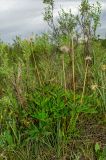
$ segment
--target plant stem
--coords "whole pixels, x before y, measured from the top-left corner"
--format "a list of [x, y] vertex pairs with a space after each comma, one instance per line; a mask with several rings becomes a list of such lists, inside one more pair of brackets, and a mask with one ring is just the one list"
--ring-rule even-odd
[[66, 92], [66, 84], [65, 71], [65, 66], [64, 57], [64, 53], [62, 56], [62, 61], [63, 73], [64, 85], [64, 89]]
[[38, 68], [34, 55], [33, 53], [33, 57], [35, 66], [35, 71], [37, 71], [38, 80], [40, 85], [41, 87], [42, 85], [42, 84], [39, 71]]
[[86, 82], [88, 70], [88, 64], [87, 62], [85, 73], [84, 79], [83, 88], [81, 99], [81, 105], [83, 103], [83, 99], [85, 92]]
[[75, 81], [75, 54], [74, 49], [73, 36], [72, 39], [72, 70], [73, 78], [73, 82], [74, 96], [74, 103], [75, 101], [75, 94], [76, 90]]

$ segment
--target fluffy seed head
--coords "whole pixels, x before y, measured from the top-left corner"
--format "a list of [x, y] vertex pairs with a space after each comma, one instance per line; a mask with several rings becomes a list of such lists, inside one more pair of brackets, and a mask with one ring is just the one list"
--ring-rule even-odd
[[70, 50], [71, 49], [67, 46], [65, 45], [60, 47], [60, 51], [63, 52], [68, 53]]
[[92, 61], [92, 57], [88, 56], [86, 56], [85, 59], [85, 61]]

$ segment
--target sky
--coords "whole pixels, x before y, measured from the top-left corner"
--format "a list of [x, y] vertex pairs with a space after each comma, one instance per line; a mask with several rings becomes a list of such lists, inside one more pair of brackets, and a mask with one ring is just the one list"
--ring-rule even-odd
[[[13, 39], [15, 39], [16, 35], [20, 36], [23, 38], [29, 38], [32, 33], [36, 34], [40, 34], [48, 30], [48, 28], [47, 24], [43, 21], [44, 5], [42, 2], [44, 0], [0, 0], [0, 39], [1, 39], [6, 42], [12, 42]], [[79, 6], [81, 1], [79, 0], [55, 0], [55, 9], [54, 13], [56, 18], [57, 16], [61, 6], [64, 10], [67, 10], [71, 8], [72, 9], [72, 13], [77, 14], [78, 10], [78, 6]], [[100, 1], [102, 5], [101, 24], [97, 32], [103, 36], [105, 36], [106, 30], [106, 0], [98, 0]], [[90, 0], [91, 2], [95, 2], [95, 0]]]

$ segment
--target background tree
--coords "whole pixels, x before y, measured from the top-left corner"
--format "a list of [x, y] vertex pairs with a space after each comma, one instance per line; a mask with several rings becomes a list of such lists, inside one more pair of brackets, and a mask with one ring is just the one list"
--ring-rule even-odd
[[51, 38], [52, 42], [58, 45], [58, 28], [55, 24], [54, 13], [54, 0], [43, 0], [43, 3], [46, 4], [44, 15], [44, 19], [47, 23], [51, 30], [52, 35]]
[[61, 40], [65, 40], [69, 42], [70, 42], [70, 39], [72, 35], [74, 32], [74, 30], [76, 26], [76, 16], [73, 15], [71, 11], [71, 9], [67, 12], [65, 12], [62, 8], [60, 12], [58, 12], [58, 15], [57, 20], [54, 16], [54, 0], [45, 0], [42, 2], [48, 6], [46, 7], [45, 8], [44, 19], [48, 24], [48, 25], [50, 28], [52, 32], [52, 37], [54, 40], [54, 42], [57, 46], [58, 43], [58, 46], [61, 45], [59, 41]]
[[96, 4], [93, 4], [91, 5], [88, 0], [82, 0], [79, 11], [79, 15], [77, 17], [78, 23], [81, 30], [81, 32], [84, 42], [84, 55], [86, 56], [90, 56], [92, 53], [92, 46], [91, 48], [92, 43], [92, 39], [96, 36], [96, 32], [97, 28], [100, 23], [100, 22], [101, 6], [99, 2], [96, 2]]

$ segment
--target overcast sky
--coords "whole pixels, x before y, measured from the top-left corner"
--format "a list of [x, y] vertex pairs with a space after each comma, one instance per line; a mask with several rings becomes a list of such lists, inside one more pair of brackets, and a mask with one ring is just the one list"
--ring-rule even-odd
[[[44, 0], [0, 0], [0, 37], [3, 41], [10, 42], [14, 39], [16, 35], [20, 35], [23, 38], [29, 37], [32, 33], [39, 34], [47, 30], [47, 25], [43, 20], [43, 15], [44, 9], [43, 11], [44, 6], [42, 2]], [[56, 4], [55, 5], [55, 16], [57, 16], [58, 11], [60, 7], [60, 6], [65, 9], [68, 10], [70, 7], [72, 10], [72, 12], [76, 14], [77, 13], [77, 9], [80, 3], [80, 0], [55, 0]], [[101, 26], [99, 30], [99, 33], [103, 36], [105, 35], [106, 31], [106, 0], [99, 0], [102, 4], [102, 5]], [[91, 0], [89, 1], [94, 1], [95, 3], [95, 0]]]

